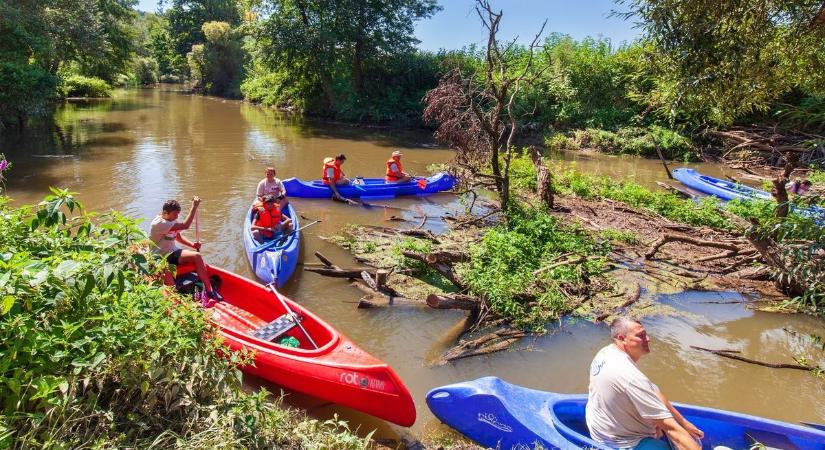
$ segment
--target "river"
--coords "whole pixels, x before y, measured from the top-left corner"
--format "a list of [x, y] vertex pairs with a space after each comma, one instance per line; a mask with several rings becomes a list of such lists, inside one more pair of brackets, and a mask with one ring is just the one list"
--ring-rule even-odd
[[[319, 178], [322, 158], [340, 153], [348, 155], [344, 169], [349, 175], [380, 176], [391, 150], [402, 149], [407, 171], [423, 174], [429, 164], [449, 161], [452, 152], [434, 145], [428, 132], [374, 129], [291, 118], [283, 114], [239, 102], [190, 95], [162, 89], [118, 91], [115, 99], [66, 104], [55, 115], [63, 135], [32, 132], [0, 143], [0, 149], [14, 165], [5, 187], [16, 204], [37, 203], [53, 185], [71, 189], [88, 210], [101, 211], [116, 209], [134, 217], [145, 218], [144, 229], [166, 199], [179, 198], [186, 212], [191, 196], [201, 196], [200, 232], [206, 261], [251, 277], [240, 238], [242, 215], [248, 208], [256, 185], [268, 164], [277, 168], [279, 177]], [[805, 352], [807, 334], [825, 335], [825, 322], [810, 317], [757, 312], [744, 307], [745, 298], [736, 292], [691, 292], [670, 294], [666, 288], [644, 292], [677, 308], [682, 314], [644, 319], [654, 352], [639, 364], [672, 400], [737, 411], [787, 421], [825, 422], [825, 382], [805, 372], [747, 365], [691, 349], [689, 345], [740, 350], [744, 356], [775, 362], [791, 362], [795, 354]], [[446, 431], [426, 409], [425, 392], [439, 385], [490, 375], [533, 388], [561, 392], [586, 392], [589, 361], [608, 340], [606, 327], [579, 321], [553, 326], [547, 336], [524, 340], [518, 350], [462, 360], [450, 365], [433, 367], [428, 363], [450, 345], [464, 313], [413, 308], [358, 310], [353, 303], [363, 295], [344, 281], [298, 271], [284, 290], [287, 295], [317, 313], [367, 351], [391, 364], [408, 386], [417, 403], [418, 419], [410, 431], [415, 436]], [[292, 199], [299, 214], [324, 221], [304, 231], [304, 260], [311, 261], [313, 251], [321, 251], [342, 266], [354, 264], [348, 253], [323, 240], [351, 223], [385, 225], [387, 216], [399, 212], [361, 208], [320, 200]], [[635, 179], [648, 187], [666, 177], [659, 161], [568, 153], [561, 158], [575, 161], [579, 170]], [[364, 434], [376, 428], [378, 437], [396, 438], [405, 431], [368, 416], [294, 393], [287, 400], [321, 419], [338, 414]], [[440, 194], [429, 197], [391, 200], [394, 205], [414, 210], [406, 216], [461, 211], [462, 205], [453, 194]], [[247, 387], [264, 386], [271, 391], [279, 389], [260, 380], [246, 378]], [[706, 173], [721, 175], [721, 167], [705, 164], [695, 166]], [[427, 225], [437, 231], [444, 225], [433, 219]]]

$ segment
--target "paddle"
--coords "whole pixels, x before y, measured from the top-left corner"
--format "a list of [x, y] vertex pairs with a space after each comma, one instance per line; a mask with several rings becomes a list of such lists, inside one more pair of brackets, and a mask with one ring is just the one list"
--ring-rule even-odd
[[319, 220], [314, 221], [288, 233], [284, 235], [280, 235], [283, 233], [276, 233], [271, 240], [259, 245], [252, 249], [253, 253], [258, 253], [265, 250], [284, 242], [292, 235], [304, 229], [317, 223], [321, 222], [320, 218]]
[[305, 328], [302, 326], [298, 317], [289, 307], [285, 301], [278, 293], [272, 283], [267, 284], [267, 288], [273, 293], [278, 300], [285, 311], [292, 319], [298, 327], [299, 327], [313, 347], [314, 349], [318, 349], [318, 346], [311, 337]]
[[[199, 213], [196, 209], [195, 213], [195, 217], [194, 219], [195, 225], [195, 242], [196, 244], [200, 244], [199, 233]], [[199, 247], [197, 251], [199, 252]]]

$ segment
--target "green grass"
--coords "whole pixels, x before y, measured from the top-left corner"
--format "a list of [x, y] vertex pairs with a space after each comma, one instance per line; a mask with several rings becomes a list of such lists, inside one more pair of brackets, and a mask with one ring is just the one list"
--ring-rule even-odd
[[600, 199], [605, 198], [624, 202], [630, 206], [649, 210], [674, 221], [699, 226], [703, 225], [725, 229], [733, 227], [730, 221], [718, 212], [718, 202], [711, 198], [707, 198], [698, 202], [682, 199], [673, 194], [666, 192], [652, 191], [634, 182], [626, 180], [615, 180], [608, 177], [589, 175], [570, 169], [556, 171], [555, 183], [556, 191], [563, 195], [574, 195], [587, 199]]

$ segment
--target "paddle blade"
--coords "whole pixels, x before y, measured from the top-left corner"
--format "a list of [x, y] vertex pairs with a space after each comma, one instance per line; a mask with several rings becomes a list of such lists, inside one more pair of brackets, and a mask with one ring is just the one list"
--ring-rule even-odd
[[428, 182], [426, 178], [419, 178], [417, 181], [417, 185], [420, 189], [424, 190], [427, 186]]

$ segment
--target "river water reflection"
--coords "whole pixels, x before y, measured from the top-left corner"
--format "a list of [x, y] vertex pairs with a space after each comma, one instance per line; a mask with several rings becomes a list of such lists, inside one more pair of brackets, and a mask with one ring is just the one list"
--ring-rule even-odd
[[[303, 121], [242, 103], [154, 89], [118, 93], [116, 100], [66, 105], [55, 117], [63, 135], [32, 134], [0, 143], [0, 150], [15, 164], [5, 185], [16, 204], [35, 203], [48, 193], [48, 186], [59, 186], [79, 192], [78, 198], [92, 211], [116, 209], [134, 217], [153, 218], [167, 198], [186, 200], [197, 194], [203, 199], [199, 225], [207, 261], [251, 277], [239, 237], [243, 214], [267, 165], [276, 166], [280, 177], [319, 178], [321, 158], [343, 152], [349, 156], [344, 168], [349, 175], [379, 176], [392, 149], [403, 149], [406, 169], [422, 174], [429, 164], [450, 160], [452, 152], [432, 146], [431, 136], [424, 132], [357, 128], [348, 125]], [[684, 312], [678, 316], [646, 318], [654, 353], [641, 361], [642, 368], [672, 399], [789, 421], [825, 422], [825, 382], [803, 372], [745, 365], [691, 349], [689, 345], [740, 350], [747, 357], [777, 362], [791, 362], [795, 352], [806, 352], [805, 336], [814, 333], [825, 336], [824, 322], [810, 317], [753, 312], [734, 302], [744, 299], [737, 293], [694, 292], [658, 295], [652, 288], [645, 295], [652, 295]], [[549, 335], [521, 342], [519, 350], [433, 367], [428, 363], [449, 346], [463, 313], [410, 308], [357, 310], [353, 304], [362, 294], [342, 281], [299, 271], [285, 289], [286, 293], [321, 316], [368, 351], [391, 364], [406, 383], [417, 401], [418, 419], [412, 434], [442, 430], [425, 406], [424, 395], [431, 387], [492, 374], [532, 388], [565, 392], [585, 392], [590, 358], [608, 341], [605, 327], [583, 322], [569, 322], [553, 327]], [[304, 259], [308, 261], [317, 249], [343, 266], [354, 263], [347, 253], [319, 237], [332, 235], [348, 224], [386, 224], [387, 216], [398, 212], [353, 207], [322, 200], [293, 199], [299, 214], [324, 221], [305, 231]], [[633, 179], [650, 187], [665, 177], [659, 161], [575, 154], [561, 157], [575, 161], [580, 170]], [[292, 393], [289, 400], [319, 417], [343, 416], [365, 433], [378, 427], [378, 437], [395, 437], [399, 430], [373, 418]], [[429, 197], [392, 200], [395, 205], [413, 210], [405, 216], [437, 215], [463, 208], [454, 195], [442, 194]], [[247, 386], [278, 389], [259, 380], [247, 379]], [[721, 176], [719, 167], [703, 164], [699, 170]], [[443, 225], [433, 220], [427, 223], [437, 231]]]

